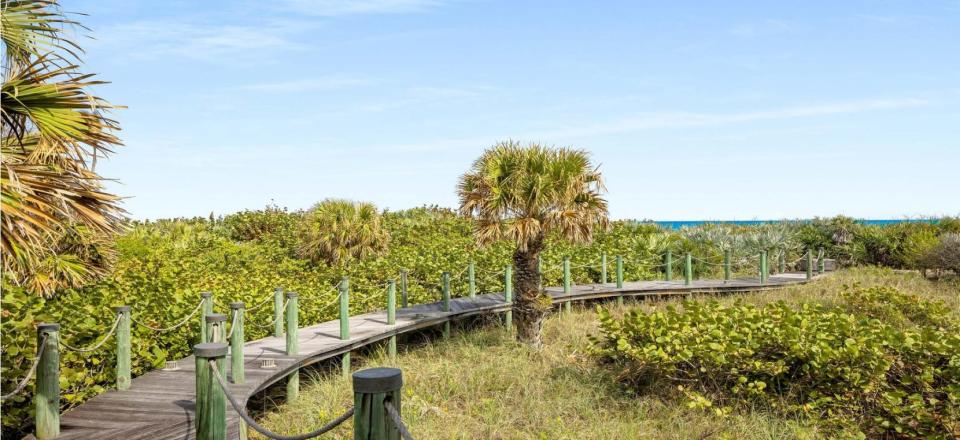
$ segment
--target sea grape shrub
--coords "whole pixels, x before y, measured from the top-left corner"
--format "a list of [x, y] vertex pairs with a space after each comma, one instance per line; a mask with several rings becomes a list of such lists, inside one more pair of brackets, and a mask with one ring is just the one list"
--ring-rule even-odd
[[[664, 384], [677, 386], [693, 408], [708, 408], [722, 415], [737, 407], [763, 407], [779, 414], [818, 421], [834, 435], [876, 438], [954, 438], [960, 434], [960, 333], [938, 326], [921, 324], [902, 330], [868, 314], [884, 309], [871, 301], [881, 302], [892, 295], [885, 291], [864, 292], [855, 308], [869, 309], [864, 313], [849, 313], [843, 308], [810, 303], [793, 306], [780, 302], [759, 307], [740, 303], [725, 307], [716, 302], [684, 302], [682, 310], [674, 307], [648, 314], [636, 308], [617, 320], [607, 310], [599, 309], [601, 334], [593, 338], [592, 352], [605, 364], [616, 371], [624, 383], [641, 391], [662, 390]], [[926, 313], [941, 313], [935, 305], [922, 312], [909, 312], [921, 322], [936, 318]], [[955, 319], [941, 314], [943, 320]]]
[[844, 286], [840, 293], [843, 307], [847, 312], [876, 319], [899, 328], [910, 328], [917, 329], [927, 327], [960, 330], [960, 323], [955, 315], [951, 314], [949, 306], [938, 300], [926, 300], [919, 295], [904, 293], [895, 288], [888, 286], [875, 286], [864, 288], [856, 284], [852, 286]]

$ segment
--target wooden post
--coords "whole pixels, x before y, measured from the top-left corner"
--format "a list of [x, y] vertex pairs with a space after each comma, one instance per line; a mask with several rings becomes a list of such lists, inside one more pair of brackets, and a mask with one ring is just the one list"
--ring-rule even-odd
[[224, 330], [226, 318], [226, 316], [222, 314], [210, 314], [205, 317], [206, 327], [206, 335], [208, 339], [202, 342], [221, 342], [226, 343]]
[[766, 284], [767, 280], [768, 273], [767, 250], [762, 250], [760, 256], [760, 284]]
[[685, 280], [685, 285], [691, 285], [693, 277], [692, 270], [692, 256], [688, 251], [685, 256], [684, 272]]
[[[339, 304], [340, 339], [345, 341], [350, 339], [349, 316], [349, 298], [350, 294], [349, 285], [349, 278], [346, 276], [342, 276], [339, 286], [340, 291]], [[341, 356], [341, 372], [344, 378], [348, 376], [351, 368], [351, 353], [348, 351]]]
[[354, 373], [352, 379], [355, 398], [354, 427], [354, 440], [400, 440], [399, 431], [387, 412], [384, 404], [389, 401], [402, 416], [401, 401], [402, 375], [401, 370], [394, 368], [371, 368]]
[[615, 272], [616, 280], [616, 286], [618, 289], [623, 288], [624, 277], [623, 272], [623, 261], [622, 256], [618, 255], [615, 257], [616, 273]]
[[233, 383], [242, 385], [245, 381], [244, 358], [243, 350], [245, 339], [244, 332], [245, 304], [242, 302], [231, 302], [230, 307], [234, 314], [234, 319], [230, 334], [230, 347], [232, 379]]
[[[442, 306], [444, 312], [450, 312], [450, 274], [446, 271], [442, 273]], [[449, 338], [451, 325], [449, 320], [444, 321], [443, 336], [445, 339]]]
[[731, 255], [732, 253], [730, 249], [725, 249], [724, 252], [723, 259], [724, 277], [724, 281], [729, 281], [731, 276]]
[[512, 305], [513, 303], [512, 268], [511, 264], [504, 267], [504, 288], [505, 302], [511, 305], [511, 308], [505, 313], [505, 324], [508, 329], [512, 328]]
[[812, 253], [811, 249], [808, 248], [806, 252], [806, 279], [812, 279], [812, 270], [813, 264]]
[[823, 249], [824, 248], [819, 248], [818, 251], [818, 274], [822, 275], [825, 271], [825, 255]]
[[476, 295], [475, 265], [474, 261], [470, 261], [468, 267], [468, 297], [475, 297]]
[[33, 399], [35, 407], [35, 422], [36, 436], [38, 440], [45, 440], [57, 438], [60, 433], [60, 399], [59, 376], [60, 367], [59, 362], [59, 335], [60, 325], [56, 323], [42, 323], [37, 326], [37, 342], [38, 352], [45, 335], [46, 339], [36, 372], [35, 390]]
[[222, 377], [225, 373], [225, 364], [224, 360], [228, 350], [227, 343], [202, 343], [194, 346], [196, 385], [196, 405], [195, 409], [196, 419], [196, 440], [226, 440], [226, 401], [224, 391], [217, 381], [209, 364], [210, 359], [215, 360], [218, 370]]
[[601, 256], [601, 281], [600, 279], [601, 284], [605, 284], [608, 282], [607, 269], [607, 253], [603, 252]]
[[779, 255], [778, 273], [785, 273], [786, 271], [786, 250], [781, 249]]
[[116, 337], [116, 386], [118, 390], [126, 390], [130, 388], [131, 382], [131, 306], [116, 306], [111, 309], [119, 316], [119, 320]]
[[[286, 313], [286, 356], [297, 356], [299, 351], [298, 340], [298, 294], [295, 292], [286, 292], [287, 302]], [[287, 402], [293, 402], [297, 400], [299, 396], [299, 368], [290, 374], [287, 379], [286, 396]]]
[[212, 292], [202, 292], [201, 296], [203, 303], [200, 319], [200, 343], [208, 342], [207, 328], [205, 316], [213, 313], [213, 296]]
[[408, 306], [408, 272], [405, 268], [401, 272], [401, 308], [407, 308]]
[[[387, 295], [387, 325], [392, 326], [396, 324], [396, 283], [394, 279], [388, 280]], [[397, 352], [397, 335], [391, 335], [388, 341], [388, 354], [391, 360], [395, 360]]]
[[284, 308], [283, 299], [283, 289], [277, 287], [274, 291], [274, 318], [274, 337], [280, 338], [283, 334], [283, 328], [284, 324], [283, 319]]
[[[570, 264], [570, 260], [568, 256], [564, 256], [562, 265], [563, 269], [563, 291], [567, 299], [571, 293], [571, 281]], [[571, 311], [571, 302], [569, 299], [564, 302], [564, 311], [569, 314]]]
[[665, 281], [672, 281], [672, 268], [673, 262], [672, 255], [672, 251], [668, 249], [665, 256]]

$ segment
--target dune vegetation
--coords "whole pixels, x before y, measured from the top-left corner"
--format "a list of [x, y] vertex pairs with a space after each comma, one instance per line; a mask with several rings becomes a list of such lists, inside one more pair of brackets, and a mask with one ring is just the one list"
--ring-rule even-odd
[[[630, 370], [611, 366], [609, 355], [601, 353], [603, 343], [593, 340], [603, 335], [598, 306], [607, 311], [612, 319], [621, 319], [633, 312], [646, 315], [684, 308], [678, 300], [629, 302], [620, 309], [613, 302], [575, 307], [572, 315], [552, 315], [545, 321], [541, 351], [515, 341], [511, 331], [494, 322], [484, 328], [458, 332], [447, 341], [410, 338], [395, 361], [388, 358], [382, 348], [360, 358], [356, 367], [393, 366], [403, 369], [405, 383], [403, 399], [404, 421], [418, 438], [438, 439], [459, 438], [585, 438], [664, 438], [671, 439], [716, 438], [802, 439], [848, 437], [870, 434], [870, 438], [884, 435], [883, 428], [869, 420], [830, 417], [825, 411], [781, 411], [773, 398], [762, 400], [731, 393], [723, 404], [711, 405], [704, 403], [723, 394], [692, 394], [698, 383], [688, 378], [658, 376], [654, 368], [644, 371], [648, 376], [631, 376]], [[804, 305], [828, 308], [844, 308], [854, 314], [868, 302], [850, 300], [845, 294], [855, 284], [861, 289], [892, 289], [924, 303], [935, 304], [944, 324], [960, 320], [960, 282], [955, 278], [931, 281], [916, 274], [876, 268], [843, 269], [814, 283], [777, 290], [718, 297], [698, 297], [694, 302], [702, 307], [715, 300], [717, 307], [749, 306], [759, 308], [780, 303], [798, 310]], [[297, 402], [286, 404], [261, 416], [265, 425], [277, 432], [297, 433], [318, 427], [353, 403], [349, 380], [334, 372], [328, 374], [314, 373]], [[879, 323], [894, 326], [913, 325], [905, 315], [914, 316], [897, 308], [872, 312]], [[960, 426], [956, 412], [941, 412], [939, 422], [955, 431], [933, 430], [920, 436], [948, 439]], [[331, 438], [351, 438], [351, 421], [337, 429]], [[957, 376], [953, 376], [951, 400], [957, 398]], [[956, 410], [957, 399], [940, 407]], [[636, 387], [638, 379], [646, 386]]]

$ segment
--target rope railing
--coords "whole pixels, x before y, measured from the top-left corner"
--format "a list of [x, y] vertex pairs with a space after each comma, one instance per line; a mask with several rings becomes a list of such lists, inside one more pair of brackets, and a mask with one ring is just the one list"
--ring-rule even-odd
[[171, 326], [163, 328], [154, 327], [147, 324], [137, 319], [131, 317], [131, 321], [136, 324], [143, 327], [156, 332], [166, 332], [174, 330], [184, 325], [200, 311], [204, 304], [206, 300], [201, 300], [191, 313], [189, 314], [179, 322]]
[[230, 404], [247, 425], [259, 433], [271, 439], [278, 440], [305, 440], [317, 437], [328, 432], [337, 427], [354, 415], [354, 407], [349, 408], [345, 413], [323, 426], [313, 431], [307, 433], [296, 435], [284, 435], [273, 432], [256, 422], [246, 411], [245, 406], [239, 404], [237, 400], [230, 391], [229, 387], [220, 372], [216, 361], [211, 359], [207, 364], [216, 380]]
[[28, 371], [26, 375], [15, 388], [14, 390], [9, 393], [0, 396], [0, 401], [4, 401], [20, 393], [26, 386], [35, 373], [40, 363], [46, 344], [49, 335], [44, 335], [41, 339], [35, 358], [31, 367]]
[[[268, 328], [274, 326], [278, 322], [284, 318], [282, 313], [276, 316], [275, 318], [271, 319], [268, 323], [264, 324], [249, 323], [249, 325], [255, 328]], [[287, 306], [289, 302], [289, 298], [283, 302], [281, 310], [286, 310]]]
[[384, 404], [386, 411], [394, 425], [399, 432], [401, 437], [405, 440], [414, 440], [413, 437], [406, 426], [403, 422], [397, 410], [389, 400], [384, 402]]
[[85, 353], [92, 352], [102, 347], [111, 336], [116, 332], [123, 315], [118, 313], [108, 333], [97, 343], [92, 346], [85, 348], [74, 347], [68, 344], [61, 339], [59, 342], [60, 345], [70, 351]]

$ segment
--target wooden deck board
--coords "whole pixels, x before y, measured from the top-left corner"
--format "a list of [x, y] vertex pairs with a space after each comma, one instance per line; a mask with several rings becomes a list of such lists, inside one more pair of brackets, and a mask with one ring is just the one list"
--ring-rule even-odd
[[[502, 293], [451, 299], [451, 312], [443, 312], [441, 303], [420, 304], [397, 310], [397, 324], [388, 327], [384, 310], [350, 318], [350, 340], [339, 340], [339, 321], [329, 321], [298, 329], [299, 356], [291, 357], [285, 355], [285, 338], [270, 337], [246, 343], [244, 349], [247, 382], [242, 385], [231, 385], [231, 392], [243, 401], [253, 394], [277, 382], [296, 369], [387, 338], [392, 335], [416, 330], [467, 316], [502, 312], [509, 308]], [[130, 389], [124, 391], [110, 390], [63, 414], [61, 420], [61, 439], [194, 440], [194, 423], [195, 363], [193, 356], [179, 360], [179, 371], [152, 371], [134, 379]], [[626, 282], [619, 290], [614, 283], [572, 286], [568, 294], [558, 286], [544, 289], [554, 302], [595, 300], [619, 296], [662, 296], [763, 290], [807, 282], [803, 273], [771, 275], [767, 284], [761, 285], [757, 278], [740, 278], [725, 282], [721, 280], [695, 280], [689, 287], [681, 281], [650, 281]], [[238, 438], [239, 417], [228, 405], [228, 438]], [[275, 369], [259, 369], [262, 359], [275, 359]]]

